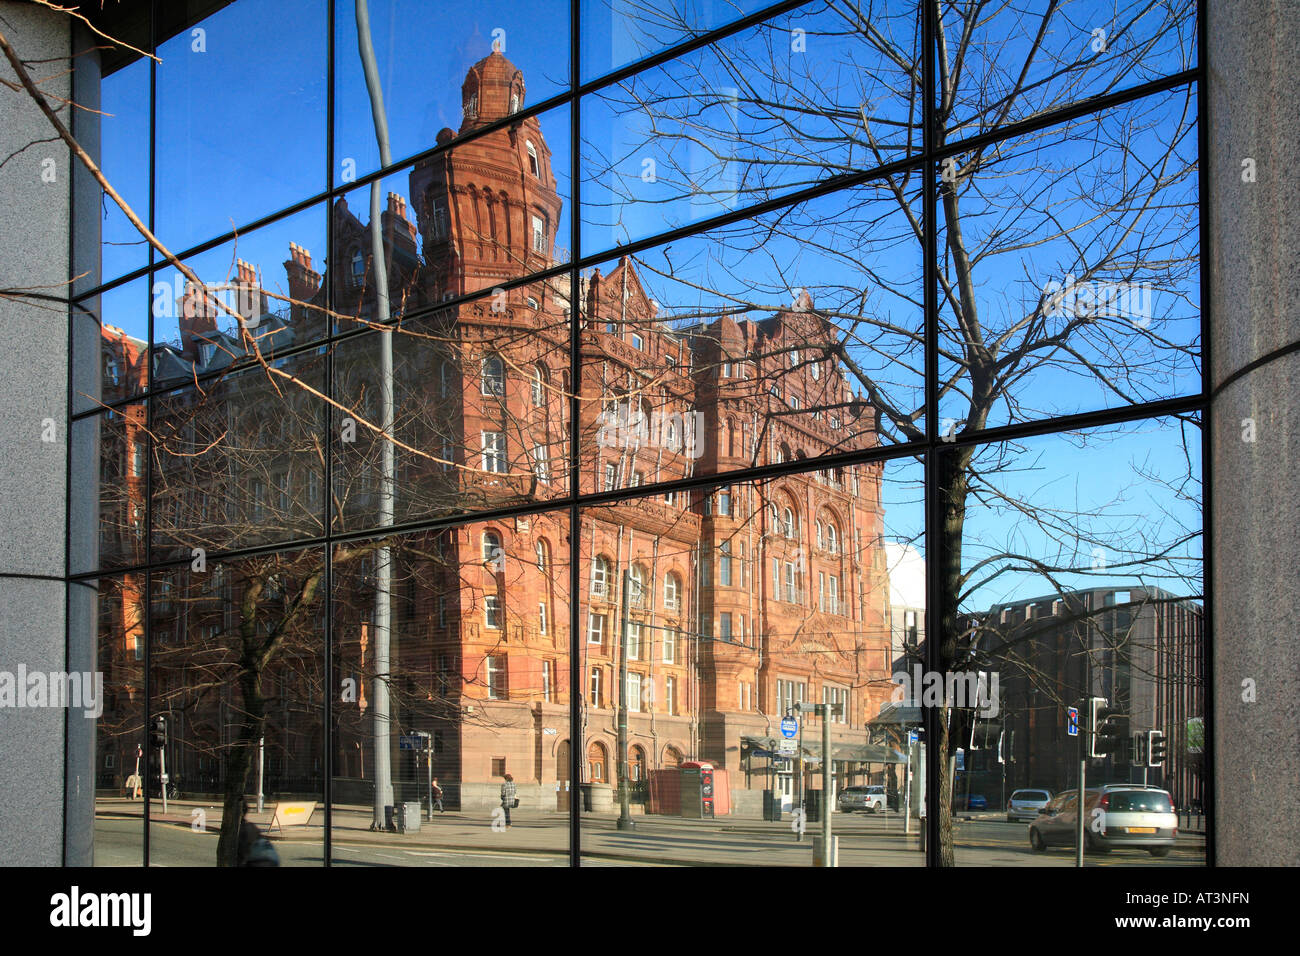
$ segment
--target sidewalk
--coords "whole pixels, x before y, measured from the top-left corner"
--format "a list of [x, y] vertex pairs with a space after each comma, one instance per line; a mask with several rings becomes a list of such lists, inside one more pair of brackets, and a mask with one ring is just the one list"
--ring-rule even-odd
[[[617, 812], [583, 815], [583, 855], [632, 862], [702, 865], [716, 863], [718, 851], [746, 856], [758, 852], [787, 851], [809, 855], [818, 824], [809, 823], [802, 842], [795, 841], [789, 817], [781, 821], [701, 819], [635, 814], [635, 830], [617, 830]], [[569, 817], [564, 813], [524, 809], [512, 811], [512, 827], [494, 829], [491, 810], [437, 812], [432, 821], [422, 818], [419, 832], [401, 833], [370, 830], [372, 808], [356, 806], [333, 807], [331, 843], [336, 846], [375, 847], [551, 856], [566, 856], [569, 850]], [[835, 814], [835, 831], [856, 841], [869, 840], [874, 852], [911, 854], [916, 851], [918, 834], [903, 835], [900, 818]], [[220, 829], [221, 807], [195, 801], [169, 801], [169, 813], [162, 813], [159, 800], [151, 804], [151, 823], [193, 830], [193, 809], [203, 809], [206, 832], [213, 833]], [[267, 831], [272, 842], [321, 845], [324, 841], [324, 809], [318, 806], [309, 824]], [[139, 818], [144, 811], [140, 801], [101, 800], [97, 814], [102, 817]], [[261, 813], [249, 813], [250, 820], [267, 830], [275, 809], [270, 805]], [[738, 858], [731, 865], [748, 865]]]

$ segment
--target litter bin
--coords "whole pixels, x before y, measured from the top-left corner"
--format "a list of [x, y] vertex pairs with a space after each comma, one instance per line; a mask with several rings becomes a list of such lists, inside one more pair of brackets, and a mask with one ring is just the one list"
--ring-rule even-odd
[[385, 805], [384, 811], [385, 829], [389, 831], [395, 830], [396, 826], [394, 815], [394, 805]]
[[822, 802], [822, 790], [809, 789], [804, 794], [804, 807], [806, 815], [805, 819], [807, 823], [820, 822], [820, 818]]
[[406, 802], [398, 805], [398, 813], [397, 824], [399, 832], [406, 833], [419, 832], [421, 827], [421, 805], [417, 802]]
[[770, 789], [763, 790], [763, 819], [766, 821], [780, 821], [782, 818], [782, 799], [780, 794]]
[[580, 784], [582, 800], [582, 807], [584, 812], [593, 812], [592, 784], [587, 783]]

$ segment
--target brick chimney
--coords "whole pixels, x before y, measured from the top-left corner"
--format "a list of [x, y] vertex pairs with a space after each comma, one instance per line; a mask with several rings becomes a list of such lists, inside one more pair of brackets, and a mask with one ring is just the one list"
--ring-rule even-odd
[[388, 192], [387, 208], [381, 217], [381, 226], [383, 234], [395, 249], [401, 249], [411, 256], [415, 256], [415, 239], [417, 232], [416, 225], [406, 218], [406, 202], [405, 198], [393, 192]]
[[313, 269], [310, 251], [294, 243], [290, 242], [290, 258], [284, 262], [288, 282], [289, 294], [292, 299], [299, 301], [309, 301], [319, 289], [323, 275]]
[[210, 334], [217, 331], [216, 315], [217, 309], [215, 302], [205, 296], [202, 290], [192, 282], [187, 282], [185, 291], [180, 303], [179, 327], [183, 355], [192, 360], [196, 359], [198, 343], [211, 340]]

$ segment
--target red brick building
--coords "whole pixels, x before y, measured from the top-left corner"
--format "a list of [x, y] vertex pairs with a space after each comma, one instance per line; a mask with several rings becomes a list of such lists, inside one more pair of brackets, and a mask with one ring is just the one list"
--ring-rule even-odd
[[[596, 809], [610, 807], [616, 779], [619, 666], [626, 658], [629, 774], [639, 790], [651, 771], [702, 758], [727, 771], [736, 812], [757, 814], [763, 787], [790, 789], [789, 774], [771, 777], [772, 761], [753, 764], [744, 737], [772, 737], [783, 714], [802, 699], [844, 704], [833, 729], [837, 748], [868, 742], [867, 725], [890, 695], [890, 644], [879, 466], [815, 470], [769, 481], [650, 496], [583, 511], [578, 541], [569, 543], [567, 509], [411, 535], [394, 549], [391, 748], [397, 800], [416, 798], [426, 771], [398, 739], [426, 732], [433, 743], [433, 767], [453, 806], [494, 806], [503, 772], [513, 774], [524, 806], [556, 809], [569, 785], [569, 749], [580, 739]], [[538, 119], [527, 118], [416, 164], [409, 175], [410, 203], [390, 191], [381, 224], [392, 314], [424, 310], [394, 337], [396, 468], [396, 523], [460, 514], [470, 509], [544, 503], [566, 491], [569, 478], [571, 288], [566, 275], [505, 290], [499, 285], [563, 263], [554, 253], [563, 205]], [[581, 327], [580, 447], [573, 451], [582, 492], [611, 490], [868, 447], [875, 442], [870, 408], [854, 396], [833, 354], [835, 331], [806, 296], [766, 319], [665, 322], [631, 258], [606, 273], [585, 274], [576, 296]], [[328, 681], [302, 648], [272, 666], [293, 674], [270, 682], [286, 699], [354, 677], [361, 692], [333, 706], [335, 799], [362, 802], [373, 784], [368, 690], [372, 651], [373, 562], [335, 559], [334, 672]], [[332, 283], [335, 312], [362, 322], [376, 317], [370, 230], [341, 200], [333, 208], [335, 245], [330, 268], [317, 272], [309, 251], [293, 244], [285, 265], [292, 304], [260, 319], [263, 347], [320, 334], [325, 283]], [[272, 519], [306, 535], [319, 534], [322, 500], [308, 439], [294, 445], [294, 422], [312, 419], [303, 398], [286, 397], [289, 437], [241, 471], [225, 494], [255, 527]], [[363, 427], [332, 452], [331, 519], [337, 532], [374, 528], [381, 441]], [[524, 103], [524, 77], [495, 52], [474, 66], [464, 82], [462, 129], [438, 134], [439, 145], [503, 118]], [[181, 342], [154, 357], [158, 376], [184, 381], [241, 345], [209, 319], [182, 306]], [[366, 421], [376, 422], [378, 332], [343, 341], [333, 349], [334, 395]], [[282, 719], [269, 709], [285, 780], [309, 780], [319, 769], [320, 727], [291, 730], [288, 705]], [[191, 702], [192, 717], [176, 719], [177, 761], [210, 764], [221, 745], [205, 704]], [[570, 600], [578, 599], [582, 727], [570, 728]], [[851, 757], [836, 762], [837, 773], [858, 779], [868, 769]], [[193, 529], [179, 504], [174, 532], [179, 543]], [[439, 302], [484, 292], [466, 305], [430, 312]], [[234, 404], [268, 392], [246, 390], [220, 399]], [[580, 594], [570, 594], [570, 560], [577, 560]], [[176, 619], [166, 629], [179, 635], [196, 626]], [[239, 272], [241, 286], [259, 282], [252, 268]]]

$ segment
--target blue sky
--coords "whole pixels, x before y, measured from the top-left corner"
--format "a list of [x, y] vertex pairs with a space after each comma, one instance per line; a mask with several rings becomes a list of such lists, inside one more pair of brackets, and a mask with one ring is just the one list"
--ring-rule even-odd
[[[356, 46], [352, 0], [337, 2], [335, 165], [327, 171], [327, 7], [311, 0], [239, 0], [202, 23], [203, 35], [180, 34], [159, 50], [156, 225], [160, 238], [178, 251], [342, 182], [345, 159], [363, 176], [378, 166], [378, 153]], [[687, 117], [701, 108], [705, 127], [733, 129], [710, 146], [757, 158], [796, 158], [793, 171], [769, 164], [761, 179], [738, 179], [741, 202], [779, 194], [828, 168], [859, 166], [867, 155], [835, 145], [836, 125], [813, 117], [793, 144], [785, 128], [727, 113], [726, 91], [738, 82], [736, 65], [779, 55], [778, 81], [742, 68], [738, 74], [760, 97], [780, 89], [833, 90], [837, 111], [869, 101], [874, 117], [903, 119], [902, 75], [863, 49], [831, 35], [836, 15], [815, 3], [645, 75], [584, 105], [584, 151], [595, 170], [611, 158], [616, 172], [585, 181], [587, 251], [716, 214], [729, 206], [726, 199], [663, 201], [664, 189], [640, 179], [647, 157], [665, 178], [703, 168], [691, 150], [620, 107], [631, 96], [686, 94], [701, 76], [698, 100], [669, 101], [665, 113]], [[819, 307], [853, 311], [865, 291], [866, 312], [911, 330], [921, 326], [920, 250], [897, 203], [882, 191], [867, 186], [774, 216], [642, 253], [646, 265], [675, 273], [676, 282], [642, 271], [647, 287], [670, 315], [724, 304], [729, 293], [771, 308], [787, 302], [791, 288], [811, 288]], [[433, 145], [438, 130], [460, 124], [460, 86], [468, 66], [489, 53], [495, 37], [526, 77], [528, 104], [562, 92], [570, 82], [568, 0], [457, 0], [432, 6], [422, 0], [370, 0], [372, 30], [396, 162]], [[1045, 443], [1044, 472], [1007, 478], [1018, 492], [1051, 503], [1113, 500], [1130, 480], [1129, 459], [1150, 454], [1158, 467], [1179, 465], [1182, 453], [1170, 429], [1145, 426], [1116, 441], [1103, 453], [1076, 450], [1059, 438]], [[106, 79], [103, 91], [103, 165], [111, 180], [142, 216], [148, 212], [149, 65], [142, 59]], [[224, 281], [236, 255], [262, 267], [266, 287], [281, 292], [290, 241], [310, 249], [318, 269], [324, 269], [326, 209], [317, 205], [202, 255], [192, 263], [205, 281]], [[1069, 243], [1058, 241], [981, 262], [977, 302], [987, 323], [1014, 314], [1071, 265]], [[681, 38], [671, 22], [628, 24], [629, 0], [584, 3], [583, 78], [593, 77]], [[1065, 413], [1112, 405], [1117, 399], [1093, 382], [1046, 369], [1016, 388], [1027, 409]], [[1178, 344], [1194, 344], [1199, 330], [1196, 270], [1168, 278], [1166, 298], [1156, 301], [1165, 334]], [[1020, 172], [1001, 180], [996, 191], [963, 196], [963, 225], [973, 243], [1005, 226], [1001, 215], [1032, 178]], [[1134, 40], [1142, 51], [1123, 78], [1130, 84], [1185, 66], [1189, 49], [1174, 30], [1164, 37], [1140, 21]], [[1121, 160], [1084, 162], [1048, 135], [1033, 161], [1074, 171], [1074, 186], [1103, 191], [1127, 174]], [[145, 263], [145, 250], [115, 208], [105, 216], [104, 278], [111, 279]], [[1148, 122], [1127, 145], [1145, 162], [1167, 144], [1182, 101], [1173, 93], [1145, 104]], [[919, 353], [912, 351], [913, 369], [860, 346], [854, 356], [892, 388], [903, 405], [920, 401]], [[566, 204], [558, 245], [567, 246], [570, 185], [568, 111], [559, 109], [540, 118]], [[142, 338], [147, 332], [148, 287], [135, 283], [104, 297], [104, 320]], [[1073, 3], [1048, 40], [1059, 53], [1077, 46], [1115, 4]], [[1199, 387], [1199, 362], [1181, 358], [1176, 368], [1136, 376], [1146, 399], [1193, 392]], [[709, 28], [762, 6], [750, 0], [678, 0], [694, 27]], [[1197, 221], [1157, 209], [1142, 226], [1166, 250], [1196, 237]], [[920, 528], [915, 490], [887, 487], [893, 521], [904, 538]], [[1024, 43], [1012, 22], [987, 23], [980, 40], [1013, 60]], [[910, 7], [863, 4], [907, 48]], [[1119, 73], [1103, 60], [1069, 96], [1076, 98], [1106, 90]], [[971, 540], [987, 540], [1008, 522], [971, 514]], [[874, 344], [892, 356], [907, 353], [903, 336], [889, 334]], [[796, 27], [807, 31], [807, 56], [795, 57], [787, 40]], [[175, 319], [161, 318], [156, 331], [160, 342], [176, 339]], [[404, 169], [385, 181], [385, 191], [409, 193]], [[621, 204], [616, 215], [598, 205], [621, 193], [637, 201]], [[1048, 83], [1035, 95], [1053, 103], [1065, 93]], [[982, 603], [1009, 599], [998, 582]], [[1182, 505], [1172, 505], [1181, 519], [1200, 524]], [[959, 418], [960, 404], [949, 402], [941, 413]], [[1029, 538], [1022, 545], [1047, 549], [1046, 541]], [[1041, 582], [1026, 582], [1027, 594], [1042, 591]], [[993, 424], [1014, 417], [1002, 406]], [[1183, 150], [1194, 157], [1194, 135]]]

